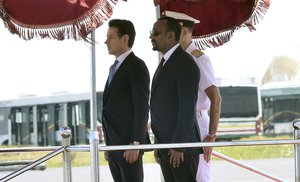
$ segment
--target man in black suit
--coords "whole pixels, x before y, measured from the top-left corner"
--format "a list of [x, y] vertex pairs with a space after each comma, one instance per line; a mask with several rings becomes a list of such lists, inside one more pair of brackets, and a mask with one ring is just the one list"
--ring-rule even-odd
[[[109, 28], [107, 34], [107, 38], [105, 42], [107, 46], [109, 54], [114, 55], [117, 61], [111, 66], [109, 76], [103, 94], [103, 125], [105, 140], [107, 145], [136, 145], [149, 143], [149, 136], [147, 132], [147, 127], [149, 107], [148, 101], [150, 92], [149, 85], [150, 79], [149, 72], [144, 62], [133, 53], [131, 49], [133, 45], [135, 37], [135, 31], [134, 26], [131, 21], [126, 20], [114, 19], [109, 22]], [[125, 151], [112, 151], [108, 152], [108, 158], [109, 165], [114, 181], [119, 182], [143, 182], [143, 167], [142, 158], [143, 152], [138, 150], [127, 150]]]
[[[161, 61], [153, 78], [152, 83], [150, 104], [151, 118], [151, 126], [157, 143], [181, 143], [200, 142], [200, 136], [198, 130], [195, 109], [197, 98], [197, 93], [200, 74], [197, 66], [190, 55], [181, 48], [178, 43], [180, 37], [181, 27], [177, 20], [169, 17], [161, 17], [153, 26], [150, 38], [154, 49], [162, 53], [163, 65]], [[159, 161], [165, 181], [168, 182], [192, 182], [196, 181], [196, 175], [199, 157], [197, 156], [203, 151], [199, 148], [179, 148], [174, 149], [158, 149]]]

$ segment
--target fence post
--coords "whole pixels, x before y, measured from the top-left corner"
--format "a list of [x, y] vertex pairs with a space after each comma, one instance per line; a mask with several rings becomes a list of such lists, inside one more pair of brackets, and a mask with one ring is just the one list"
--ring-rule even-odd
[[68, 126], [64, 126], [60, 128], [60, 132], [62, 139], [62, 145], [65, 149], [63, 153], [63, 174], [64, 182], [72, 182], [71, 164], [71, 152], [67, 151], [66, 148], [68, 146], [70, 146], [71, 135], [71, 131], [69, 127]]
[[[295, 158], [294, 156], [295, 164], [295, 182], [300, 182], [300, 160], [299, 162], [300, 156], [300, 144], [294, 144], [294, 152]], [[294, 133], [294, 139], [300, 139], [300, 118], [295, 118], [297, 119], [294, 119], [292, 123], [293, 123]]]

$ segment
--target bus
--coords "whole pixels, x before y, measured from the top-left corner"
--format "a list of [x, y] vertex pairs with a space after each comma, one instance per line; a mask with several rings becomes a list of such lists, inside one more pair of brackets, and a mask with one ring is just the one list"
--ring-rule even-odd
[[[60, 145], [61, 141], [61, 137], [59, 131], [61, 127], [66, 125], [69, 126], [72, 131], [71, 144], [89, 144], [90, 118], [90, 93], [62, 93], [57, 95], [45, 96], [33, 96], [17, 99], [0, 101], [0, 144], [19, 145], [51, 146]], [[103, 140], [103, 136], [101, 130], [102, 92], [97, 92], [97, 116], [99, 125], [98, 129], [101, 141]]]
[[300, 118], [300, 84], [298, 80], [298, 82], [286, 81], [278, 82], [270, 83], [263, 85], [261, 89], [262, 105], [263, 110], [264, 130], [264, 135], [271, 135], [292, 134], [293, 132], [292, 121], [297, 118]]
[[218, 130], [217, 132], [219, 140], [227, 140], [238, 139], [242, 137], [248, 137], [253, 135], [257, 135], [262, 133], [262, 112], [260, 92], [259, 86], [253, 85], [240, 85], [236, 86], [219, 86], [220, 93], [222, 97], [221, 111]]
[[[10, 100], [0, 101], [0, 144], [19, 145], [50, 146], [61, 145], [61, 138], [59, 130], [62, 126], [68, 125], [72, 131], [71, 144], [73, 145], [89, 143], [90, 120], [90, 93], [62, 93], [57, 95], [45, 96], [34, 96]], [[232, 139], [259, 134], [261, 131], [261, 102], [259, 90], [257, 86], [223, 86], [219, 87], [222, 98], [221, 114], [218, 132], [218, 139]], [[102, 102], [103, 92], [97, 92], [97, 116], [99, 125], [98, 129], [100, 142], [104, 141], [101, 126], [102, 110]]]

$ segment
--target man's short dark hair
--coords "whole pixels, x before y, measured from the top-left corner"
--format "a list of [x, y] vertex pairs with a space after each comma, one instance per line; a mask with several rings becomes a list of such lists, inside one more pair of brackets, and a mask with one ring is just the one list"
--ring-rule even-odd
[[158, 19], [159, 20], [166, 20], [166, 24], [167, 28], [166, 26], [168, 32], [174, 32], [175, 34], [175, 41], [178, 42], [180, 38], [181, 31], [181, 27], [179, 22], [175, 19], [171, 17], [164, 16]]
[[110, 20], [108, 26], [109, 24], [109, 28], [114, 27], [118, 29], [118, 35], [120, 38], [125, 35], [127, 34], [129, 36], [128, 47], [131, 49], [134, 43], [136, 33], [135, 30], [134, 26], [132, 22], [128, 20], [116, 19], [112, 19], [114, 20]]

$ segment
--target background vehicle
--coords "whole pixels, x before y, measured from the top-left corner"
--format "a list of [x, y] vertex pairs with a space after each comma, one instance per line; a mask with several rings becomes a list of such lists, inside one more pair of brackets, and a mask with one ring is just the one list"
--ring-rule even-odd
[[[59, 128], [64, 125], [68, 125], [72, 131], [72, 144], [88, 144], [90, 127], [90, 93], [73, 94], [69, 93], [62, 93], [64, 94], [40, 97], [35, 96], [31, 97], [11, 100], [0, 101], [0, 144], [27, 145], [38, 145], [42, 146], [55, 145], [60, 145], [60, 141]], [[248, 85], [244, 86], [240, 85], [238, 86], [221, 86], [219, 87], [222, 98], [221, 114], [218, 132], [218, 140], [230, 140], [264, 133], [267, 134], [279, 134], [290, 133], [293, 131], [290, 122], [294, 119], [300, 116], [300, 90], [298, 86], [264, 87], [261, 90], [258, 86]], [[102, 92], [97, 92], [97, 117], [99, 121], [99, 129], [100, 141], [103, 141], [101, 126]]]
[[221, 140], [228, 139], [228, 140], [254, 135], [260, 134], [262, 131], [262, 123], [261, 116], [262, 118], [261, 102], [260, 91], [258, 86], [243, 86], [221, 86], [219, 87], [222, 98], [221, 113], [218, 132], [218, 139]]
[[291, 122], [296, 118], [300, 118], [300, 87], [299, 83], [289, 81], [284, 82], [276, 82], [264, 85], [261, 89], [262, 105], [263, 109], [264, 131], [265, 135], [270, 134], [274, 135], [283, 134], [292, 134], [293, 130]]
[[[60, 127], [66, 125], [71, 128], [72, 132], [71, 144], [88, 144], [90, 127], [90, 93], [73, 94], [69, 93], [65, 93], [63, 94], [41, 97], [32, 96], [32, 97], [10, 100], [0, 101], [0, 140], [1, 144], [26, 145], [38, 145], [42, 146], [55, 145], [60, 145], [61, 138], [59, 132]], [[102, 92], [97, 92], [97, 112], [99, 120], [101, 120], [102, 100]], [[103, 140], [101, 130], [99, 130], [100, 137], [100, 141]]]

